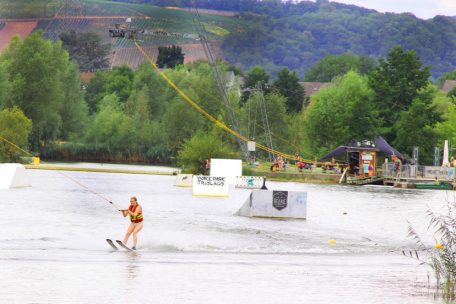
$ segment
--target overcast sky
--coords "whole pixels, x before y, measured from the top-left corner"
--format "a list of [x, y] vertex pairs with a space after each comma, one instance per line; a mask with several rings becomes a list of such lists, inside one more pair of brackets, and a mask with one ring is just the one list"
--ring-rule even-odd
[[436, 15], [456, 16], [456, 0], [329, 0], [335, 2], [351, 4], [377, 10], [381, 12], [393, 12], [398, 13], [409, 12], [413, 13], [417, 17], [426, 19], [434, 17]]

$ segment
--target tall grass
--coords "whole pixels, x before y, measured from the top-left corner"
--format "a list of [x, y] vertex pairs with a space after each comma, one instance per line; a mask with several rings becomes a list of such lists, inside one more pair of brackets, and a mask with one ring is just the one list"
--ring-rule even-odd
[[426, 252], [426, 256], [424, 260], [416, 254], [416, 258], [424, 263], [428, 264], [434, 271], [438, 293], [440, 293], [444, 299], [452, 301], [456, 299], [455, 289], [456, 281], [456, 198], [451, 201], [447, 200], [446, 210], [445, 214], [435, 214], [432, 210], [428, 209], [426, 213], [428, 220], [428, 231], [432, 232], [434, 237], [437, 241], [434, 248], [430, 248], [424, 244], [423, 240], [409, 222], [409, 231], [408, 235], [414, 240], [420, 249]]

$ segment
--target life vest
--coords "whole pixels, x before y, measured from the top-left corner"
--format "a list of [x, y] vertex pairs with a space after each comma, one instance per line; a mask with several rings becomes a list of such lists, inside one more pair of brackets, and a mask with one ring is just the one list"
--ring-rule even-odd
[[[130, 214], [130, 218], [131, 222], [135, 223], [139, 223], [143, 221], [142, 211], [135, 216]], [[140, 205], [132, 206], [134, 205], [130, 205], [128, 210], [134, 213], [137, 208]]]

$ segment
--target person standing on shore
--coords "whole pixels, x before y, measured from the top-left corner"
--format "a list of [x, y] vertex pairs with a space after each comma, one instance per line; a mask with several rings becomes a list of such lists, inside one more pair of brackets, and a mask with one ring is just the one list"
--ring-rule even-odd
[[126, 246], [129, 238], [133, 233], [133, 245], [132, 250], [136, 250], [137, 243], [138, 239], [137, 237], [138, 233], [142, 230], [143, 226], [143, 222], [142, 207], [138, 204], [137, 199], [134, 195], [130, 200], [130, 207], [126, 210], [120, 210], [125, 218], [128, 214], [131, 222], [128, 228], [123, 241]]

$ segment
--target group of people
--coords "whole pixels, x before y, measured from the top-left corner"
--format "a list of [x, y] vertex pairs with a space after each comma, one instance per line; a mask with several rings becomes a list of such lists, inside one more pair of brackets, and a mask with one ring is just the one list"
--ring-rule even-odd
[[[285, 159], [281, 156], [274, 156], [273, 160], [272, 158], [272, 163], [270, 167], [270, 171], [274, 172], [275, 171], [283, 171], [290, 166], [290, 163]], [[308, 162], [303, 161], [301, 157], [298, 155], [295, 156], [295, 168], [301, 172], [305, 169], [312, 169], [312, 164]], [[326, 171], [326, 170], [333, 171], [337, 173], [341, 173], [340, 172], [339, 164], [333, 159], [332, 161], [322, 165], [322, 169]]]
[[285, 170], [288, 166], [289, 168], [289, 163], [281, 156], [274, 156], [272, 162], [272, 164], [270, 168], [270, 171], [274, 171]]
[[311, 169], [312, 165], [309, 163], [308, 163], [301, 161], [297, 160], [295, 164], [299, 171], [301, 172], [305, 169]]

